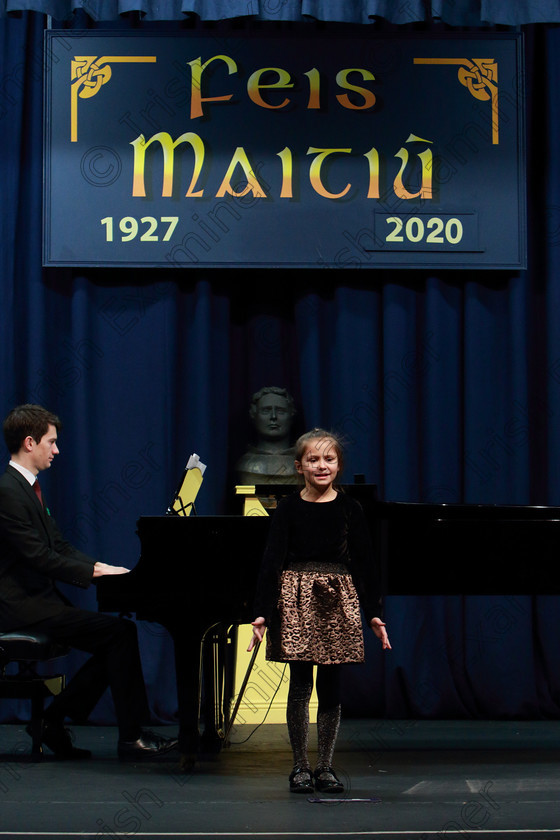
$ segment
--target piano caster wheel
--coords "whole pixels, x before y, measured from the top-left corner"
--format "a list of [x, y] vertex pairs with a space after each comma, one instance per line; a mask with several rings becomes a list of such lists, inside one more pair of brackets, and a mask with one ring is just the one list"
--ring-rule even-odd
[[179, 772], [185, 773], [189, 773], [193, 770], [197, 760], [197, 753], [181, 753], [179, 761]]

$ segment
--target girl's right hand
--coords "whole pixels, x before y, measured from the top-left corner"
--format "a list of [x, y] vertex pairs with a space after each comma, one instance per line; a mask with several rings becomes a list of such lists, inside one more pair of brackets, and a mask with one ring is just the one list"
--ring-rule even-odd
[[253, 635], [247, 649], [248, 652], [252, 651], [256, 644], [262, 642], [266, 627], [265, 620], [262, 616], [255, 619], [252, 623], [253, 631]]
[[389, 640], [386, 630], [386, 624], [377, 617], [371, 618], [370, 624], [371, 628], [376, 636], [380, 639], [383, 649], [392, 649]]

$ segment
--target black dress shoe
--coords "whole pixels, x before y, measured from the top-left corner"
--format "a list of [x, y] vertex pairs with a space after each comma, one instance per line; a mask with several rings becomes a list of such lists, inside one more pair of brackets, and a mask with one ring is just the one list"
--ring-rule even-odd
[[[78, 748], [73, 745], [73, 735], [72, 731], [61, 724], [57, 724], [44, 722], [41, 737], [42, 743], [48, 747], [55, 755], [57, 759], [64, 760], [79, 760], [88, 759], [92, 757], [91, 751], [84, 749]], [[32, 736], [31, 726], [26, 726], [26, 732]]]
[[344, 787], [336, 775], [332, 767], [328, 767], [324, 768], [317, 768], [314, 773], [315, 784], [315, 788], [318, 792], [327, 793], [340, 793], [344, 791]]
[[294, 793], [312, 793], [314, 789], [312, 774], [310, 768], [295, 766], [289, 777], [290, 791]]
[[165, 754], [178, 746], [178, 738], [166, 738], [150, 730], [143, 730], [137, 740], [131, 741], [118, 740], [118, 757], [124, 761], [132, 761], [156, 758]]

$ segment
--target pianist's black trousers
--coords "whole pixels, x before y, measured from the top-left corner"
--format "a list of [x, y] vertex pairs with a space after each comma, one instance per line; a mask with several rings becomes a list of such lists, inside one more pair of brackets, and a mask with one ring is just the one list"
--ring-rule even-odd
[[134, 740], [139, 737], [141, 726], [149, 722], [149, 709], [139, 652], [136, 626], [132, 621], [67, 605], [59, 615], [37, 623], [27, 629], [44, 632], [56, 641], [78, 650], [93, 654], [71, 679], [65, 689], [52, 701], [45, 714], [45, 720], [62, 723], [66, 717], [77, 722], [85, 722], [107, 688], [111, 689], [121, 739]]

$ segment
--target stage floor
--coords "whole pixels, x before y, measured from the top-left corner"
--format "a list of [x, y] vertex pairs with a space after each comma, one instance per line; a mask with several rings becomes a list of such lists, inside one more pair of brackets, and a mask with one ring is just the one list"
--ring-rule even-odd
[[[93, 750], [94, 758], [83, 762], [57, 762], [47, 751], [41, 763], [28, 762], [21, 753], [29, 750], [29, 739], [21, 725], [0, 725], [0, 838], [93, 838], [104, 840], [132, 836], [139, 838], [305, 838], [389, 838], [393, 840], [441, 838], [535, 838], [560, 836], [560, 722], [402, 721], [346, 720], [342, 724], [335, 761], [337, 771], [348, 787], [342, 796], [326, 798], [289, 794], [287, 780], [292, 763], [285, 725], [239, 726], [232, 732], [232, 745], [216, 756], [204, 757], [190, 774], [179, 774], [177, 753], [155, 763], [121, 764], [116, 757], [116, 729], [109, 727], [75, 727], [76, 745]], [[173, 734], [175, 729], [159, 728], [165, 734]]]

